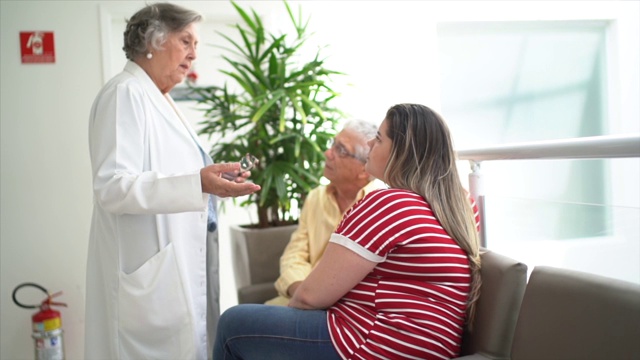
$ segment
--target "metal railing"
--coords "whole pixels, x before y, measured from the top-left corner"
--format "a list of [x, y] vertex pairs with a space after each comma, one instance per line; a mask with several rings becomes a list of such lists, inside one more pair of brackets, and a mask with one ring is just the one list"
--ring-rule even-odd
[[469, 178], [469, 190], [472, 196], [476, 201], [480, 212], [481, 230], [481, 244], [486, 247], [486, 232], [484, 199], [485, 195], [481, 170], [482, 161], [503, 160], [585, 159], [628, 158], [640, 157], [640, 133], [635, 134], [613, 135], [589, 137], [510, 144], [474, 149], [466, 149], [457, 151], [458, 159], [470, 161], [471, 171]]

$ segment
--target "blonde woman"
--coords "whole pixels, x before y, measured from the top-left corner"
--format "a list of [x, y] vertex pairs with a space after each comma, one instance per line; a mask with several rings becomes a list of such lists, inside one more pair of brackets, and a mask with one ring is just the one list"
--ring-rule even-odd
[[262, 305], [241, 305], [230, 309], [221, 316], [214, 351], [214, 359], [256, 359], [267, 358], [290, 359], [448, 359], [459, 355], [464, 324], [473, 314], [480, 286], [480, 264], [477, 219], [467, 193], [459, 181], [451, 138], [447, 126], [440, 116], [426, 106], [415, 104], [398, 104], [389, 109], [375, 138], [369, 141], [370, 150], [366, 164], [367, 172], [385, 182], [390, 188], [371, 192], [348, 211], [332, 236], [321, 261], [296, 291], [287, 308]]

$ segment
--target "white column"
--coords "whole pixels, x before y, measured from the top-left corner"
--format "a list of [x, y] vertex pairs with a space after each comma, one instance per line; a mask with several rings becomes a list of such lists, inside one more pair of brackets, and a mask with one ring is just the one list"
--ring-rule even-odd
[[487, 247], [486, 230], [485, 207], [484, 201], [485, 197], [481, 169], [481, 162], [478, 161], [470, 160], [471, 173], [469, 175], [469, 186], [470, 194], [477, 204], [480, 217], [480, 243], [482, 247]]

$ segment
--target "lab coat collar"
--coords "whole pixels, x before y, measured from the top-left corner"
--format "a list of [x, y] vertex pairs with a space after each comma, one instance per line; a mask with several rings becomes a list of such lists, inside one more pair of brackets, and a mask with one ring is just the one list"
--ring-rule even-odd
[[[199, 149], [205, 154], [205, 164], [208, 165], [212, 163], [212, 160], [200, 142], [197, 135], [171, 97], [170, 94], [163, 94], [144, 69], [132, 61], [128, 61], [125, 66], [124, 71], [128, 72], [141, 81], [153, 103], [165, 119], [175, 127], [180, 133], [186, 129], [186, 130]], [[168, 114], [176, 114], [182, 124], [176, 123], [175, 118]]]
[[141, 82], [145, 88], [148, 95], [161, 114], [169, 121], [173, 123], [172, 118], [169, 114], [175, 114], [176, 112], [170, 104], [144, 69], [134, 62], [132, 61], [128, 61], [125, 66], [124, 71], [129, 72]]

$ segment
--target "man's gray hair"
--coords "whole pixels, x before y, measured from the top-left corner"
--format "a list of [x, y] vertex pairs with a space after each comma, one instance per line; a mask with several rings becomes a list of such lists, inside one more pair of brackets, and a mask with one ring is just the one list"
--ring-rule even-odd
[[348, 121], [347, 121], [343, 127], [343, 130], [347, 129], [356, 133], [359, 134], [362, 141], [355, 145], [354, 152], [357, 158], [362, 161], [366, 161], [369, 151], [369, 146], [367, 145], [367, 141], [375, 137], [378, 129], [376, 125], [368, 121], [363, 120], [359, 119], [353, 119]]

